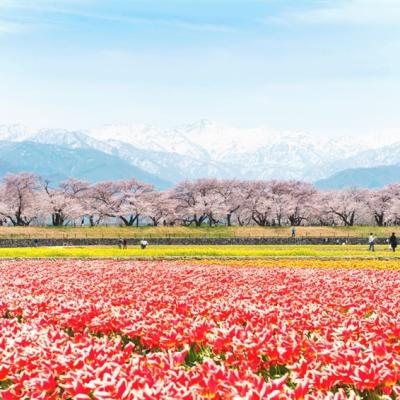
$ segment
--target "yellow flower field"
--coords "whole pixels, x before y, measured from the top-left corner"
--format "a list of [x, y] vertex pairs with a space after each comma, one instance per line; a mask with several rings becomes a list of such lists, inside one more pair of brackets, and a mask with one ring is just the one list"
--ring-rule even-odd
[[400, 253], [393, 253], [385, 245], [377, 246], [374, 253], [368, 251], [367, 246], [353, 245], [342, 246], [338, 245], [260, 245], [256, 246], [234, 245], [206, 246], [166, 246], [150, 246], [143, 250], [136, 246], [124, 250], [117, 247], [100, 247], [95, 246], [89, 247], [47, 247], [25, 248], [0, 248], [0, 258], [61, 258], [65, 257], [84, 258], [207, 258], [211, 257], [222, 258], [285, 258], [336, 259], [369, 258], [373, 260], [380, 258], [400, 259]]
[[[318, 268], [341, 269], [358, 269], [362, 268], [369, 269], [376, 269], [395, 270], [400, 269], [400, 260], [394, 259], [337, 259], [333, 260], [319, 259], [290, 259], [286, 258], [282, 259], [267, 259], [235, 259], [228, 260], [224, 259], [213, 259], [193, 260], [189, 263], [198, 265], [221, 266], [248, 267], [271, 267], [294, 268]], [[182, 261], [182, 264], [187, 264], [187, 261]]]

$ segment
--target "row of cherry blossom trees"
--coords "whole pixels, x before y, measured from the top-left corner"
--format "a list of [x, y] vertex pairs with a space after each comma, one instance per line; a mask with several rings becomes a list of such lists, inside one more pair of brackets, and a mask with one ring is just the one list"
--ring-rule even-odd
[[85, 181], [70, 179], [58, 185], [52, 185], [49, 181], [30, 173], [7, 174], [0, 183], [0, 218], [3, 223], [21, 226], [50, 224], [56, 226], [82, 224], [98, 225], [108, 223], [117, 223], [128, 226], [139, 226], [139, 224], [166, 225], [182, 224], [200, 226], [204, 224], [212, 225], [223, 224], [240, 226], [254, 224], [262, 226], [299, 225], [340, 225], [351, 226], [361, 224], [391, 225], [400, 224], [400, 184], [394, 184], [378, 190], [350, 189], [330, 191], [317, 190], [312, 184], [296, 181], [257, 181], [202, 179], [179, 183], [172, 189], [160, 192], [155, 190], [153, 186], [132, 179], [124, 181], [108, 181], [91, 184]]

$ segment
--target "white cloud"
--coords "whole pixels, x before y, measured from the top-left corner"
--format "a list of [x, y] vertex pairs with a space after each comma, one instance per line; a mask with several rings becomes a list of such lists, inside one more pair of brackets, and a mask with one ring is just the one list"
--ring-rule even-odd
[[61, 1], [55, 4], [46, 0], [41, 0], [33, 4], [29, 2], [20, 2], [19, 4], [13, 3], [7, 0], [0, 0], [0, 8], [9, 9], [35, 11], [57, 14], [63, 14], [78, 17], [114, 22], [119, 22], [129, 24], [156, 25], [176, 28], [186, 30], [210, 32], [232, 32], [237, 31], [235, 27], [223, 24], [216, 24], [202, 21], [168, 18], [145, 17], [133, 15], [129, 15], [103, 14], [74, 9], [68, 6], [81, 5], [87, 3], [87, 1], [81, 0], [75, 0]]
[[26, 28], [21, 24], [14, 22], [7, 21], [3, 20], [0, 20], [0, 34], [13, 34], [23, 32]]
[[74, 11], [67, 9], [61, 9], [59, 8], [52, 11], [56, 12], [86, 18], [125, 23], [130, 24], [144, 24], [148, 25], [155, 24], [157, 25], [174, 27], [179, 29], [214, 32], [231, 32], [236, 31], [236, 28], [227, 25], [207, 23], [200, 21], [190, 21], [177, 19], [141, 17], [133, 16], [107, 15], [94, 13]]
[[296, 10], [288, 10], [284, 13], [270, 21], [290, 24], [294, 23], [330, 25], [398, 25], [400, 20], [400, 1], [396, 0], [330, 0], [317, 7], [302, 11]]

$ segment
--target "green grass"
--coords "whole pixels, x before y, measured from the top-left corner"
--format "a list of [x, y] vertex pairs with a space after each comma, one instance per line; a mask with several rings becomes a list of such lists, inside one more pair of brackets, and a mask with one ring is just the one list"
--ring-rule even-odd
[[308, 246], [298, 245], [275, 245], [271, 246], [263, 245], [253, 246], [226, 245], [222, 246], [150, 246], [144, 250], [137, 247], [131, 247], [126, 250], [120, 249], [116, 247], [50, 247], [28, 248], [0, 248], [0, 258], [61, 258], [65, 257], [84, 258], [157, 258], [182, 257], [284, 257], [340, 258], [351, 257], [359, 258], [380, 257], [400, 257], [400, 253], [394, 253], [388, 250], [387, 245], [376, 246], [376, 252], [372, 253], [367, 250], [367, 246], [353, 245], [312, 245]]
[[[199, 227], [185, 227], [181, 226], [171, 227], [120, 227], [116, 226], [84, 227], [6, 227], [2, 226], [0, 229], [0, 238], [58, 238], [62, 239], [83, 238], [115, 238], [119, 237], [134, 238], [138, 238], [145, 237], [149, 238], [164, 237], [289, 237], [291, 234], [291, 227], [258, 227], [260, 226], [230, 227], [225, 226], [209, 227], [205, 226]], [[356, 227], [297, 227], [297, 236], [302, 237], [313, 236], [318, 237], [351, 236], [366, 237], [370, 232], [374, 232], [378, 237], [389, 237], [392, 231], [396, 231], [400, 234], [400, 227], [376, 227], [358, 226]]]

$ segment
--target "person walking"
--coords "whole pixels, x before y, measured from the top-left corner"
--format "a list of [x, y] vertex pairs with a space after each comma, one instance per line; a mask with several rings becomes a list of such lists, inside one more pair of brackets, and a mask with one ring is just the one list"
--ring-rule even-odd
[[389, 239], [389, 243], [393, 252], [397, 251], [396, 250], [396, 248], [398, 244], [397, 238], [394, 232], [393, 232]]
[[375, 237], [373, 233], [370, 233], [368, 241], [369, 243], [369, 251], [370, 251], [374, 252], [375, 250]]
[[147, 247], [148, 243], [145, 239], [143, 239], [140, 241], [140, 245], [141, 249], [145, 249]]
[[127, 249], [127, 239], [124, 238], [123, 241], [123, 249]]
[[118, 245], [119, 249], [122, 249], [123, 243], [123, 242], [122, 238], [119, 238], [118, 241]]
[[296, 237], [296, 230], [294, 226], [291, 231], [291, 235], [293, 239], [294, 238]]

